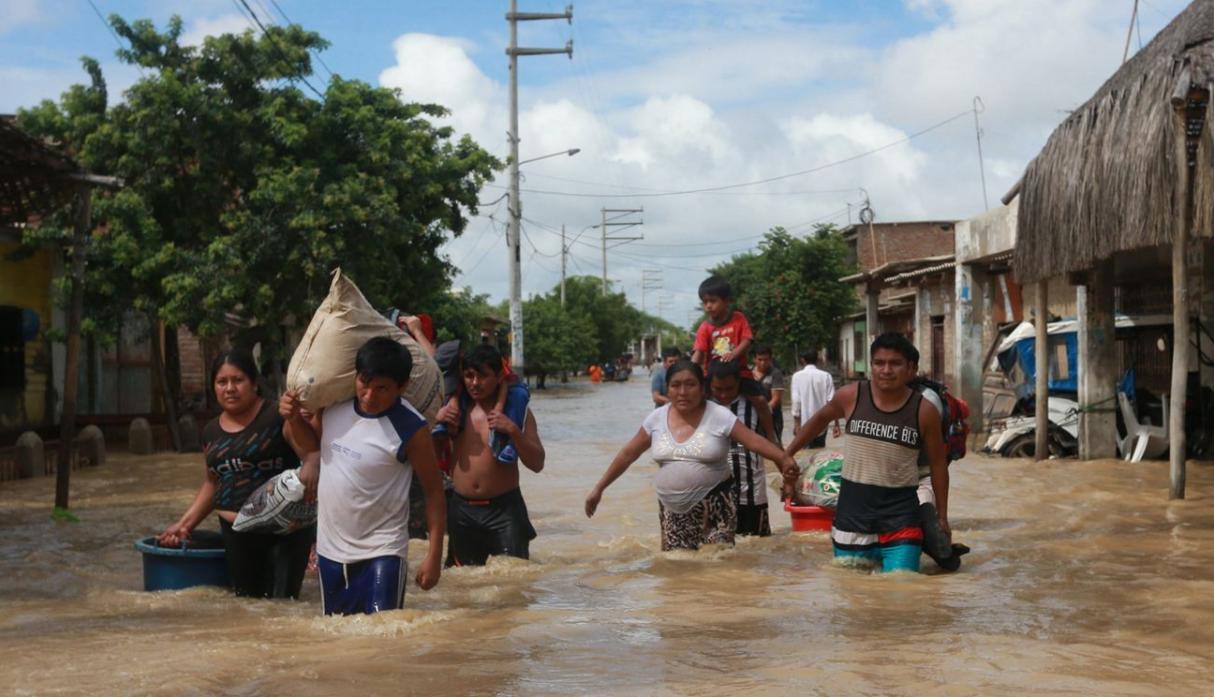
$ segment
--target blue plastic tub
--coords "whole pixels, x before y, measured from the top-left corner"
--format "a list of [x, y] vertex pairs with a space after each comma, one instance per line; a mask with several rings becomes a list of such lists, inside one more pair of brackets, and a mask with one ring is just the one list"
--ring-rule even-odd
[[194, 531], [188, 543], [181, 548], [162, 547], [157, 545], [155, 537], [148, 537], [135, 542], [135, 548], [143, 554], [144, 591], [173, 590], [205, 585], [222, 586], [226, 587], [230, 585], [222, 539], [218, 532], [208, 531]]

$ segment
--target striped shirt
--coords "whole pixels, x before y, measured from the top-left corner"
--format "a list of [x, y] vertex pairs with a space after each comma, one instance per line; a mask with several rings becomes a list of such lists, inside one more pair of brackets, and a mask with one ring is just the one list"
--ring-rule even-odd
[[[731, 441], [729, 459], [733, 475], [733, 488], [735, 503], [741, 505], [758, 506], [767, 505], [765, 468], [762, 457], [756, 453], [748, 450], [736, 441]], [[760, 430], [758, 414], [753, 405], [745, 396], [739, 395], [727, 408], [748, 428], [758, 433]]]
[[918, 525], [918, 459], [920, 446], [919, 411], [923, 396], [914, 391], [897, 411], [887, 412], [880, 409], [873, 402], [870, 382], [863, 381], [858, 384], [856, 404], [846, 423], [845, 460], [842, 475], [842, 482], [834, 526], [838, 530], [862, 533], [887, 533]]

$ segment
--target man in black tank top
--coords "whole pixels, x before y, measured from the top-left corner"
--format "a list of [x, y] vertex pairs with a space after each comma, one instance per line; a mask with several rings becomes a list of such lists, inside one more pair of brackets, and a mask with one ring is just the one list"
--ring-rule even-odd
[[791, 455], [824, 431], [827, 425], [837, 419], [846, 419], [845, 464], [832, 535], [835, 558], [872, 564], [884, 571], [918, 571], [923, 538], [917, 493], [919, 452], [925, 450], [930, 468], [941, 529], [947, 534], [948, 473], [942, 439], [920, 437], [925, 433], [940, 433], [940, 414], [909, 386], [919, 360], [918, 351], [904, 335], [886, 332], [875, 339], [870, 349], [871, 380], [850, 384], [837, 390], [833, 399], [809, 419], [785, 450]]

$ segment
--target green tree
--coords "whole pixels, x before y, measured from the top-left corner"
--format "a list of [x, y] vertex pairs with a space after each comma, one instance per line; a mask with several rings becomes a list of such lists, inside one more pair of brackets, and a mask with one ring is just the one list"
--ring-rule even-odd
[[598, 348], [597, 327], [591, 318], [579, 309], [560, 306], [559, 291], [541, 296], [535, 296], [524, 303], [523, 312], [526, 343], [527, 372], [539, 375], [539, 386], [543, 387], [546, 374], [583, 369], [596, 360]]
[[[579, 313], [589, 318], [595, 328], [596, 344], [596, 354], [587, 358], [599, 361], [613, 360], [626, 351], [631, 342], [637, 338], [646, 324], [640, 311], [628, 303], [625, 294], [611, 292], [603, 296], [601, 279], [591, 276], [575, 276], [566, 279], [566, 309], [574, 313]], [[555, 291], [559, 300], [559, 286]]]
[[747, 317], [755, 334], [755, 343], [771, 345], [779, 358], [791, 366], [796, 349], [833, 344], [839, 320], [855, 310], [857, 302], [852, 287], [837, 280], [855, 271], [848, 260], [847, 249], [839, 231], [832, 225], [818, 225], [810, 237], [795, 237], [780, 227], [773, 228], [766, 234], [757, 251], [737, 256], [710, 270], [729, 280], [735, 295], [735, 304]]
[[430, 119], [447, 113], [438, 105], [406, 103], [397, 92], [334, 76], [320, 101], [305, 95], [295, 83], [311, 74], [311, 53], [328, 45], [320, 36], [294, 25], [208, 38], [200, 48], [180, 44], [181, 20], [173, 18], [163, 33], [146, 20], [129, 23], [112, 15], [112, 27], [129, 45], [118, 57], [147, 70], [125, 94], [124, 101], [105, 110], [105, 86], [95, 62], [85, 61], [95, 86], [69, 90], [58, 104], [48, 102], [20, 114], [24, 128], [68, 142], [87, 167], [124, 178], [124, 191], [95, 200], [95, 219], [105, 223], [91, 250], [88, 284], [90, 317], [112, 321], [125, 308], [139, 309], [171, 326], [182, 324], [205, 336], [223, 331], [232, 315], [246, 320], [237, 343], [263, 342], [264, 355], [285, 357], [283, 323], [304, 323], [327, 289], [330, 271], [340, 265], [375, 305], [424, 309], [444, 302], [453, 269], [438, 249], [449, 233], [458, 236], [477, 209], [477, 192], [499, 163], [469, 139], [453, 141], [451, 128], [435, 126]]

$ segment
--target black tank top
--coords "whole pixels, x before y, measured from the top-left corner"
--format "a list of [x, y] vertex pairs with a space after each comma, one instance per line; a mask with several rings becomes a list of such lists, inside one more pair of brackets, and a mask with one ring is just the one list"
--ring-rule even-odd
[[920, 445], [919, 414], [922, 395], [913, 391], [902, 406], [891, 412], [880, 410], [873, 401], [870, 382], [864, 381], [858, 384], [856, 404], [846, 423], [847, 437], [844, 448], [843, 484], [836, 513], [835, 527], [843, 531], [869, 533], [885, 533], [918, 525], [918, 470], [917, 463]]
[[241, 431], [233, 433], [226, 432], [220, 426], [218, 417], [207, 423], [203, 430], [204, 454], [208, 470], [217, 478], [218, 482], [213, 501], [216, 510], [238, 511], [250, 495], [267, 480], [285, 470], [300, 467], [298, 456], [283, 437], [283, 422], [271, 400], [265, 400], [255, 419]]

